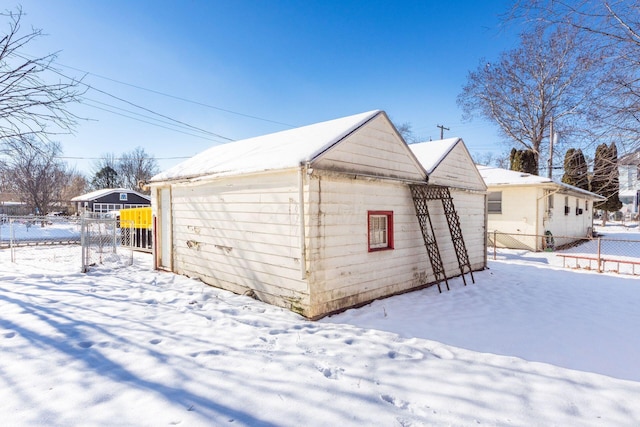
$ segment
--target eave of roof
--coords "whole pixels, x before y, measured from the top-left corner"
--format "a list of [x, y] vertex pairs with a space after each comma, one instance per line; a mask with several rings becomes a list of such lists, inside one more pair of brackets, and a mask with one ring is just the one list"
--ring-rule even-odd
[[[539, 187], [561, 189], [576, 194], [580, 194], [588, 197], [594, 200], [605, 200], [606, 198], [595, 193], [552, 179], [515, 171], [478, 165], [477, 167], [486, 184], [489, 189], [493, 187]], [[496, 181], [496, 176], [501, 177], [500, 181]]]

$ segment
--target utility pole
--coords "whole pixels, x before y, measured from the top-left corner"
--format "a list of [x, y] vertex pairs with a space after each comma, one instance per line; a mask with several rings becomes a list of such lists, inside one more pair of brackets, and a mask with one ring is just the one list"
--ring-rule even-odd
[[552, 180], [553, 166], [553, 156], [554, 134], [553, 121], [553, 117], [551, 117], [550, 122], [550, 128], [549, 149], [548, 170], [548, 178]]
[[450, 130], [449, 128], [445, 127], [443, 126], [445, 125], [437, 125], [436, 128], [437, 126], [440, 130], [440, 139], [442, 140], [443, 138], [444, 130]]

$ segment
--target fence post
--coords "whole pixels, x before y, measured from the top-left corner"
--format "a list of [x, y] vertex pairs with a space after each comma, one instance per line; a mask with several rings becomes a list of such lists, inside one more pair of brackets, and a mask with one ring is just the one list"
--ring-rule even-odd
[[497, 247], [496, 238], [496, 230], [494, 230], [493, 235], [493, 245], [494, 247], [493, 260], [496, 260], [496, 251], [497, 253], [496, 245]]
[[602, 238], [598, 237], [597, 254], [598, 272], [601, 273], [601, 239]]
[[14, 219], [11, 219], [9, 223], [10, 225], [9, 231], [10, 235], [9, 243], [10, 247], [10, 251], [11, 261], [13, 263], [15, 263], [15, 250], [14, 246], [15, 230], [15, 223]]

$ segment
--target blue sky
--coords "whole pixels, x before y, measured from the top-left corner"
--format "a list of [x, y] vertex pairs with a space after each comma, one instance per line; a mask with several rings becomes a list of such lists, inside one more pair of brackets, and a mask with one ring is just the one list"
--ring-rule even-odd
[[[23, 26], [40, 28], [48, 35], [29, 46], [26, 53], [34, 55], [59, 51], [57, 65], [65, 73], [83, 78], [87, 84], [132, 103], [220, 136], [236, 140], [376, 109], [384, 109], [395, 123], [411, 123], [415, 134], [424, 140], [440, 138], [439, 124], [449, 128], [444, 137], [462, 136], [472, 153], [504, 151], [493, 126], [480, 120], [463, 123], [456, 101], [469, 71], [475, 69], [482, 57], [493, 61], [501, 51], [514, 47], [517, 40], [512, 33], [500, 32], [498, 15], [506, 11], [510, 1], [297, 1], [272, 0], [178, 1], [21, 0], [24, 13]], [[75, 113], [90, 120], [81, 121], [75, 134], [60, 137], [68, 163], [89, 174], [96, 158], [108, 153], [119, 155], [139, 146], [158, 159], [162, 170], [178, 163], [177, 157], [188, 157], [227, 140], [208, 134], [203, 138], [167, 129], [121, 116], [133, 114], [122, 109], [152, 115], [95, 90], [88, 90], [85, 104], [72, 107]]]

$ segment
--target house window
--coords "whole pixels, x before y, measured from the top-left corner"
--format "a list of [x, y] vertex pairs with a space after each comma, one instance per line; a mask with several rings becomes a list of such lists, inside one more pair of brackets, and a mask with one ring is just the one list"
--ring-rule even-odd
[[502, 213], [502, 192], [488, 192], [488, 213], [495, 213], [499, 214]]
[[111, 211], [118, 210], [122, 209], [122, 204], [116, 204], [98, 203], [94, 203], [93, 210], [94, 212], [99, 213], [106, 213]]
[[128, 194], [126, 193], [120, 193], [119, 196], [119, 200], [122, 201], [127, 201], [128, 199]]
[[567, 196], [565, 196], [565, 200], [564, 213], [565, 215], [569, 215], [570, 210], [569, 201], [569, 197]]
[[370, 252], [380, 250], [393, 249], [393, 211], [368, 211], [368, 249]]
[[589, 203], [586, 199], [585, 202], [585, 212], [589, 213], [588, 212], [589, 207]]
[[548, 197], [548, 209], [549, 211], [553, 210], [554, 206], [554, 195], [552, 194], [551, 193]]

